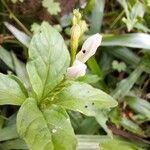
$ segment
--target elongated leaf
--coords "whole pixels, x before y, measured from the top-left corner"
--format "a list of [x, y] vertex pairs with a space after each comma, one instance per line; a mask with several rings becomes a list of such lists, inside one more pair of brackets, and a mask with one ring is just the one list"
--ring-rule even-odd
[[144, 150], [146, 149], [141, 146], [143, 145], [137, 145], [139, 144], [132, 143], [126, 140], [119, 138], [115, 138], [113, 139], [106, 139], [102, 141], [100, 141], [100, 149], [105, 150]]
[[126, 96], [125, 99], [130, 108], [132, 108], [134, 111], [144, 115], [149, 119], [150, 119], [150, 103], [148, 101], [141, 99], [137, 97], [131, 96]]
[[139, 48], [150, 49], [150, 36], [149, 34], [139, 33], [134, 33], [130, 34], [116, 35], [109, 35], [103, 36], [103, 38], [102, 45], [105, 46], [123, 46], [135, 48]]
[[48, 128], [48, 126], [46, 122], [42, 113], [37, 106], [37, 104], [35, 100], [30, 98], [24, 102], [19, 111], [17, 117], [17, 129], [19, 134], [26, 142], [30, 150], [46, 150], [48, 149], [53, 150], [53, 145], [52, 141], [51, 132]]
[[18, 29], [9, 23], [7, 22], [4, 23], [5, 25], [9, 30], [16, 38], [17, 40], [21, 42], [21, 43], [27, 47], [29, 47], [30, 39], [31, 41], [30, 37], [23, 32]]
[[10, 126], [9, 126], [2, 129], [1, 128], [0, 135], [0, 141], [3, 141], [17, 138], [18, 136], [17, 132], [16, 131], [16, 125], [15, 124]]
[[133, 66], [137, 65], [139, 63], [140, 59], [136, 54], [129, 49], [124, 47], [110, 47], [103, 49], [105, 50], [112, 55], [124, 61], [128, 64], [132, 65]]
[[31, 150], [51, 150], [56, 149], [67, 150], [74, 150], [76, 145], [76, 141], [72, 127], [68, 116], [64, 109], [60, 108], [56, 107], [58, 106], [52, 105], [47, 107], [42, 107], [42, 111], [38, 108], [36, 100], [29, 98], [24, 102], [19, 111], [17, 118], [17, 124], [18, 132], [20, 135], [26, 142], [28, 146]]
[[4, 142], [1, 144], [0, 145], [0, 149], [3, 150], [25, 150], [23, 149], [27, 150], [28, 148], [24, 141], [20, 139], [14, 139], [12, 140], [11, 140]]
[[91, 116], [95, 116], [96, 114], [96, 110], [99, 109], [114, 107], [117, 105], [117, 102], [110, 96], [104, 92], [98, 89], [96, 89], [89, 85], [85, 83], [79, 82], [73, 82], [73, 81], [69, 83], [67, 87], [66, 87], [57, 95], [55, 100], [54, 103], [61, 106], [71, 110], [78, 111], [84, 114]]
[[21, 85], [20, 87], [21, 82], [18, 83], [17, 81], [11, 78], [11, 77], [0, 73], [0, 105], [4, 105], [8, 104], [15, 105], [21, 105], [24, 101], [25, 100], [27, 95], [26, 94], [24, 90], [23, 91]]
[[102, 25], [103, 13], [105, 4], [105, 0], [95, 0], [95, 2], [92, 12], [91, 22], [91, 26], [90, 33], [92, 34], [96, 34], [94, 33], [100, 32], [100, 29]]
[[29, 80], [26, 68], [24, 63], [19, 60], [15, 55], [16, 54], [12, 53], [12, 56], [14, 64], [14, 69], [18, 77], [23, 81], [24, 81], [25, 84], [28, 89], [30, 87]]
[[11, 53], [9, 52], [1, 46], [0, 47], [0, 59], [2, 59], [5, 64], [9, 67], [10, 67], [10, 69], [14, 70], [14, 68], [12, 58]]
[[33, 37], [31, 41], [31, 43], [29, 47], [29, 60], [27, 64], [27, 69], [32, 86], [39, 99], [46, 97], [48, 94], [63, 78], [67, 68], [69, 66], [70, 58], [69, 53], [66, 47], [63, 39], [59, 33], [52, 27], [47, 23], [43, 22], [39, 30]]
[[135, 133], [136, 134], [140, 134], [138, 135], [144, 136], [144, 133], [142, 129], [134, 122], [125, 117], [122, 117], [121, 120], [121, 125], [126, 129], [131, 132]]
[[118, 84], [116, 88], [111, 94], [114, 98], [119, 99], [119, 101], [122, 101], [121, 97], [122, 99], [130, 90], [136, 82], [137, 80], [141, 75], [143, 71], [143, 65], [139, 65], [126, 79], [121, 80]]

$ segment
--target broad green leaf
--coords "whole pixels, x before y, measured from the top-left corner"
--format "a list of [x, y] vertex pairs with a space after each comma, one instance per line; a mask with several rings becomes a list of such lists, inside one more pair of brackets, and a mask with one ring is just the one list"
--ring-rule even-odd
[[55, 149], [68, 150], [74, 150], [76, 145], [76, 141], [72, 127], [68, 116], [65, 110], [54, 105], [46, 106], [44, 103], [41, 107], [41, 111], [37, 105], [37, 101], [31, 98], [29, 98], [24, 102], [19, 111], [17, 118], [17, 127], [19, 135], [25, 140], [28, 146], [31, 150], [51, 150]]
[[[71, 81], [73, 82], [69, 82], [67, 86], [57, 95], [56, 96], [54, 101], [52, 102], [54, 103], [61, 106], [67, 108], [65, 109], [70, 109], [76, 111], [78, 111], [89, 116], [94, 116], [96, 115], [96, 111], [99, 109], [114, 107], [117, 105], [117, 102], [110, 96], [104, 92], [89, 85], [85, 83], [81, 82], [75, 82]], [[48, 100], [53, 100], [51, 99], [50, 99]]]
[[62, 37], [56, 30], [47, 23], [43, 22], [38, 32], [35, 33], [31, 41], [31, 43], [29, 47], [29, 60], [27, 64], [27, 69], [29, 76], [33, 89], [37, 95], [38, 99], [45, 98], [54, 87], [61, 82], [64, 77], [66, 70], [69, 65], [70, 59], [69, 53]]
[[54, 149], [59, 150], [75, 150], [76, 148], [76, 138], [72, 127], [70, 121], [69, 117], [65, 110], [54, 105], [48, 107], [42, 111], [45, 119], [47, 122], [49, 130], [51, 131], [53, 144], [54, 145]]
[[103, 150], [144, 150], [144, 147], [143, 149], [141, 144], [140, 146], [130, 142], [126, 140], [124, 140], [120, 138], [115, 138], [113, 139], [106, 139], [100, 142], [100, 149]]
[[102, 46], [124, 46], [128, 47], [137, 48], [150, 49], [150, 36], [149, 34], [141, 33], [134, 33], [130, 34], [116, 35], [104, 35], [103, 37]]
[[13, 77], [6, 75], [0, 73], [0, 105], [5, 105], [9, 104], [14, 105], [21, 105], [24, 101], [25, 100], [27, 95], [26, 94], [24, 90], [22, 89], [23, 87], [23, 85], [21, 85], [22, 83], [11, 78]]
[[20, 136], [22, 138], [25, 140], [30, 150], [53, 150], [53, 146], [51, 132], [48, 127], [48, 125], [42, 113], [39, 109], [35, 100], [31, 98], [27, 99], [26, 100], [22, 105], [18, 113], [17, 118], [17, 129]]
[[138, 97], [131, 96], [127, 96], [126, 95], [125, 100], [131, 109], [135, 110], [134, 111], [144, 115], [145, 116], [149, 119], [150, 119], [150, 103], [147, 101], [143, 99], [138, 98]]

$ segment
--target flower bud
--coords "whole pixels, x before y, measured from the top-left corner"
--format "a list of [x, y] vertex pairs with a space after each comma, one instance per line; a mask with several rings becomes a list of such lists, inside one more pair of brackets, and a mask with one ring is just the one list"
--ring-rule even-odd
[[69, 79], [75, 79], [81, 76], [84, 76], [85, 75], [87, 66], [83, 63], [78, 60], [75, 60], [73, 66], [72, 66], [67, 69], [66, 77]]
[[96, 53], [97, 48], [100, 46], [102, 39], [102, 34], [101, 36], [98, 32], [97, 34], [95, 34], [91, 36], [84, 42], [82, 47], [81, 49], [76, 56], [76, 59], [84, 63], [92, 56]]
[[81, 30], [81, 34], [82, 34], [88, 30], [88, 26], [86, 22], [83, 20], [82, 19], [79, 23], [80, 28]]
[[73, 25], [71, 29], [71, 40], [78, 40], [80, 36], [81, 32], [80, 26], [76, 24], [77, 25]]
[[73, 25], [78, 24], [81, 18], [81, 12], [80, 14], [79, 10], [75, 9], [73, 11], [73, 16], [72, 21]]

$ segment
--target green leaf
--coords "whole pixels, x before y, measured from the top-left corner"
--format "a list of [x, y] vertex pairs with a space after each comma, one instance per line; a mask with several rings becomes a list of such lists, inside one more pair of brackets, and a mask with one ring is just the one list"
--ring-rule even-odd
[[10, 52], [5, 49], [1, 46], [0, 47], [0, 58], [9, 68], [10, 66], [10, 69], [14, 70], [13, 62], [12, 57]]
[[116, 35], [104, 35], [103, 37], [102, 46], [124, 46], [128, 47], [137, 48], [150, 49], [150, 36], [149, 34], [141, 33], [134, 33], [130, 34]]
[[23, 84], [22, 83], [11, 78], [11, 77], [0, 73], [0, 105], [4, 105], [8, 104], [15, 105], [21, 105], [24, 101], [25, 100], [27, 95], [26, 94], [24, 90], [23, 91], [21, 86], [23, 86]]
[[0, 134], [0, 141], [4, 141], [13, 139], [18, 137], [18, 135], [16, 131], [16, 125], [15, 124], [7, 127], [3, 127], [5, 128], [1, 129]]
[[100, 32], [101, 27], [102, 25], [102, 21], [104, 12], [105, 0], [95, 0], [95, 3], [92, 11], [91, 20], [90, 33], [92, 34], [96, 34], [94, 33]]
[[118, 1], [122, 6], [124, 9], [126, 15], [126, 19], [125, 17], [121, 20], [126, 24], [128, 31], [131, 31], [135, 26], [137, 22], [138, 24], [138, 18], [143, 18], [144, 14], [144, 8], [143, 4], [138, 1], [137, 1], [131, 9], [131, 11], [129, 11], [130, 7], [129, 9], [128, 4], [126, 0], [118, 0]]
[[[110, 96], [104, 92], [89, 85], [85, 83], [81, 82], [75, 82], [71, 81], [73, 82], [69, 82], [67, 86], [57, 95], [56, 96], [54, 101], [52, 102], [54, 103], [61, 106], [67, 108], [65, 109], [70, 109], [76, 111], [78, 111], [89, 116], [95, 116], [98, 109], [102, 109], [106, 108], [115, 107], [117, 104], [117, 102]], [[48, 99], [51, 100], [53, 99]]]
[[126, 65], [124, 62], [120, 62], [120, 63], [116, 60], [115, 59], [112, 63], [112, 67], [113, 69], [118, 71], [119, 72], [125, 71], [127, 66]]
[[147, 101], [143, 99], [138, 98], [138, 97], [131, 96], [127, 96], [126, 95], [125, 100], [131, 109], [135, 110], [134, 111], [144, 115], [145, 116], [149, 119], [150, 119], [150, 103]]
[[27, 69], [32, 86], [39, 99], [47, 97], [47, 96], [52, 89], [63, 80], [66, 70], [69, 65], [70, 59], [69, 53], [62, 37], [56, 30], [47, 23], [43, 22], [38, 32], [34, 34], [33, 39], [32, 37], [31, 43], [29, 47], [29, 60], [27, 64]]
[[103, 136], [97, 135], [77, 135], [78, 141], [78, 146], [77, 150], [102, 150], [100, 149], [99, 148], [99, 143], [100, 141], [106, 139], [110, 139], [108, 138], [110, 137], [106, 136], [101, 135]]
[[54, 2], [54, 0], [43, 0], [42, 3], [43, 7], [47, 8], [48, 12], [52, 15], [57, 15], [59, 11], [60, 13], [61, 10], [58, 2]]
[[9, 140], [0, 144], [0, 149], [3, 150], [27, 150], [28, 148], [24, 141], [20, 139], [11, 139], [13, 140]]
[[143, 71], [144, 64], [140, 64], [127, 78], [120, 81], [117, 86], [115, 90], [113, 91], [112, 91], [111, 95], [115, 98], [120, 100], [118, 101], [122, 101], [122, 99], [127, 93], [128, 95], [128, 93], [136, 82], [141, 75]]
[[18, 59], [12, 51], [12, 56], [14, 65], [14, 69], [17, 75], [25, 84], [28, 89], [30, 86], [29, 79], [26, 68], [25, 64]]
[[106, 132], [110, 137], [112, 137], [112, 133], [110, 129], [108, 128], [106, 123], [108, 120], [108, 111], [104, 110], [103, 111], [101, 110], [102, 111], [97, 111], [96, 119], [97, 121]]
[[87, 15], [88, 13], [92, 11], [93, 6], [95, 2], [95, 0], [91, 0], [87, 1], [87, 3], [82, 12], [83, 12], [83, 17]]
[[124, 10], [126, 14], [127, 18], [129, 18], [130, 13], [129, 15], [128, 5], [126, 0], [117, 0], [124, 9]]
[[54, 105], [48, 106], [50, 107], [42, 107], [45, 109], [40, 110], [37, 105], [37, 101], [31, 98], [28, 98], [23, 104], [20, 109], [18, 113], [17, 120], [17, 127], [19, 135], [25, 140], [28, 146], [31, 150], [51, 150], [56, 149], [67, 150], [71, 150], [75, 149], [76, 143], [76, 142], [73, 130], [71, 126], [69, 118], [65, 110]]
[[80, 134], [85, 135], [85, 134], [89, 135], [93, 135], [93, 134], [97, 133], [100, 127], [98, 123], [97, 122], [94, 117], [87, 117], [83, 120], [79, 120], [78, 125], [77, 123], [78, 127], [76, 130], [76, 134]]
[[30, 37], [23, 32], [18, 29], [12, 25], [7, 22], [4, 22], [5, 25], [11, 33], [15, 36], [17, 40], [21, 42], [21, 43], [27, 47], [28, 47], [31, 39], [30, 38]]
[[138, 55], [134, 53], [134, 52], [127, 48], [123, 47], [105, 47], [105, 48], [104, 50], [108, 52], [110, 54], [122, 60], [128, 64], [133, 66], [137, 66], [138, 62], [139, 64], [140, 58], [139, 56], [138, 58]]
[[76, 80], [83, 82], [91, 84], [98, 82], [98, 81], [102, 79], [97, 75], [89, 74], [84, 75], [86, 76], [80, 77]]
[[88, 66], [90, 69], [92, 73], [97, 75], [101, 78], [103, 78], [102, 70], [101, 69], [96, 60], [94, 56], [90, 58], [87, 62]]
[[46, 121], [47, 121], [48, 127], [49, 129], [52, 133], [52, 139], [54, 147], [54, 149], [59, 150], [74, 150], [76, 147], [76, 137], [75, 137], [73, 129], [71, 125], [69, 117], [65, 110], [61, 108], [54, 105], [52, 106], [50, 106], [46, 109], [42, 111]]
[[22, 105], [18, 113], [17, 118], [17, 129], [19, 134], [26, 142], [30, 150], [46, 150], [48, 149], [53, 150], [53, 145], [52, 141], [51, 132], [48, 128], [48, 124], [47, 124], [45, 119], [42, 113], [37, 106], [37, 102], [34, 99], [30, 98], [28, 99], [26, 99], [26, 100]]
[[144, 150], [144, 148], [142, 148], [142, 146], [137, 145], [126, 140], [124, 140], [120, 138], [116, 138], [112, 139], [106, 139], [101, 141], [100, 144], [100, 149], [103, 150]]
[[122, 117], [121, 120], [121, 125], [126, 129], [131, 132], [135, 133], [136, 134], [140, 134], [138, 135], [144, 136], [144, 133], [142, 129], [134, 122], [125, 117]]

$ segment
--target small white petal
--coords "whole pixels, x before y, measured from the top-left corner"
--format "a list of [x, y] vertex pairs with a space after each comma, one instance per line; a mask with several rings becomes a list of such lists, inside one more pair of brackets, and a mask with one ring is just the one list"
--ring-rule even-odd
[[102, 39], [102, 34], [101, 36], [98, 32], [97, 34], [95, 34], [91, 36], [84, 42], [82, 47], [78, 54], [76, 55], [76, 59], [84, 63], [92, 56], [96, 53], [97, 48], [100, 46]]
[[76, 59], [73, 65], [74, 66], [69, 67], [67, 70], [66, 77], [69, 79], [75, 79], [81, 76], [84, 76], [86, 74], [86, 70], [87, 66], [83, 63], [78, 60], [77, 61]]

